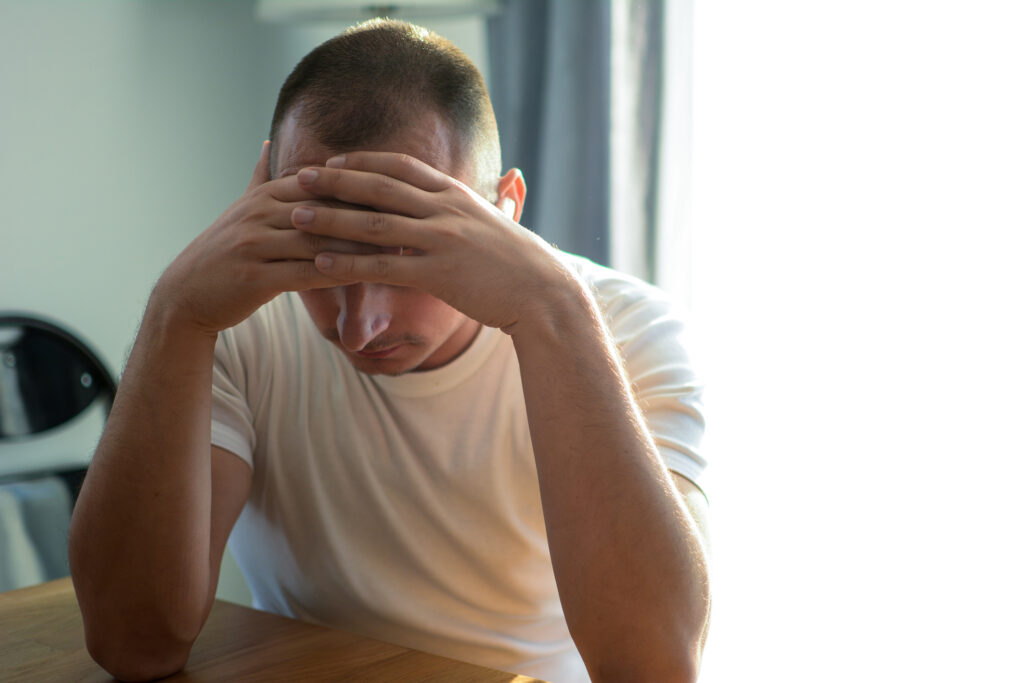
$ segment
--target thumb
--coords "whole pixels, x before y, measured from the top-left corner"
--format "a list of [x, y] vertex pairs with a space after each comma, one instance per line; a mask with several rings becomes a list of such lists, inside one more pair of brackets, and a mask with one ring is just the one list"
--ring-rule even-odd
[[264, 141], [262, 147], [260, 156], [246, 191], [250, 191], [270, 180], [269, 155], [270, 141]]

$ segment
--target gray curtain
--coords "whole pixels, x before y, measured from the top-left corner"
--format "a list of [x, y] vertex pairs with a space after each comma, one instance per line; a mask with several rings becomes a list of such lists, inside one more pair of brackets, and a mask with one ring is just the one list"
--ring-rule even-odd
[[504, 167], [518, 166], [524, 173], [529, 192], [521, 222], [561, 248], [607, 265], [610, 261], [608, 195], [610, 158], [609, 132], [610, 126], [611, 0], [509, 0], [503, 12], [488, 19], [488, 35], [491, 93], [501, 138]]
[[561, 248], [654, 282], [660, 273], [685, 268], [687, 259], [666, 258], [661, 249], [681, 250], [678, 234], [658, 234], [683, 228], [676, 207], [688, 199], [688, 187], [679, 187], [681, 175], [670, 167], [688, 161], [688, 150], [664, 148], [670, 126], [688, 128], [689, 121], [666, 120], [666, 68], [667, 36], [690, 37], [679, 25], [666, 26], [670, 14], [664, 0], [509, 0], [502, 12], [488, 19], [488, 33], [491, 94], [501, 135], [504, 166], [522, 168], [529, 189], [522, 222]]

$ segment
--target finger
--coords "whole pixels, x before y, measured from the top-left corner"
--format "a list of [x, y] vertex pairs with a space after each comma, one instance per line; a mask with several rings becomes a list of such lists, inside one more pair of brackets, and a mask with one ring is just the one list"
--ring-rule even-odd
[[268, 182], [244, 200], [241, 217], [254, 225], [262, 225], [280, 230], [294, 231], [292, 214], [295, 210], [306, 206], [326, 208], [332, 207], [351, 208], [352, 205], [316, 197], [305, 190], [298, 187], [294, 179], [281, 178]]
[[260, 156], [247, 189], [247, 192], [252, 190], [270, 180], [269, 155], [269, 149], [270, 145], [269, 141], [265, 140], [262, 146]]
[[333, 198], [347, 203], [365, 206], [384, 212], [419, 218], [430, 216], [435, 212], [433, 193], [391, 176], [383, 174], [345, 169], [319, 168], [303, 168], [296, 177], [301, 187], [319, 196]]
[[390, 152], [355, 151], [333, 157], [326, 162], [326, 166], [331, 168], [361, 171], [379, 174], [391, 177], [428, 192], [439, 192], [453, 185], [453, 178], [410, 155]]
[[418, 281], [417, 275], [425, 259], [418, 257], [412, 257], [383, 253], [368, 255], [333, 253], [319, 253], [314, 262], [317, 270], [337, 283], [342, 282], [378, 282], [402, 286], [414, 286], [414, 282]]
[[271, 197], [281, 202], [314, 202], [320, 205], [328, 206], [359, 207], [356, 203], [346, 202], [313, 191], [308, 187], [299, 182], [296, 175], [281, 176], [267, 182], [262, 187]]
[[[306, 186], [298, 181], [297, 172], [291, 172], [279, 176], [268, 182], [266, 186], [270, 194], [281, 201], [296, 201], [314, 199], [326, 200], [323, 193], [314, 193]], [[322, 167], [314, 168], [309, 169], [315, 171], [322, 170]], [[302, 171], [307, 169], [298, 169]]]
[[381, 252], [381, 248], [375, 245], [302, 232], [297, 230], [281, 230], [267, 236], [253, 252], [253, 256], [269, 261], [276, 260], [313, 260], [318, 253], [328, 252], [354, 254], [375, 254]]
[[334, 278], [318, 270], [312, 260], [285, 260], [263, 264], [259, 272], [261, 280], [268, 288], [278, 292], [307, 290], [334, 287], [340, 283]]
[[279, 202], [291, 203], [308, 201], [323, 200], [323, 198], [300, 184], [295, 175], [278, 177], [269, 181], [262, 186], [263, 190], [271, 197]]
[[293, 227], [308, 233], [387, 247], [411, 247], [427, 251], [431, 245], [431, 234], [419, 224], [418, 219], [377, 211], [303, 205], [292, 210], [291, 218]]

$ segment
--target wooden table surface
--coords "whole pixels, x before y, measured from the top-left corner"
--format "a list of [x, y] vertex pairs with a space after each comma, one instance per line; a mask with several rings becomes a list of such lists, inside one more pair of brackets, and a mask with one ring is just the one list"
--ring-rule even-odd
[[[186, 670], [163, 681], [424, 681], [506, 683], [523, 683], [536, 680], [435, 656], [321, 626], [314, 625], [217, 600], [203, 630], [193, 648]], [[111, 681], [111, 677], [92, 661], [85, 648], [82, 623], [70, 578], [0, 594], [0, 681]]]

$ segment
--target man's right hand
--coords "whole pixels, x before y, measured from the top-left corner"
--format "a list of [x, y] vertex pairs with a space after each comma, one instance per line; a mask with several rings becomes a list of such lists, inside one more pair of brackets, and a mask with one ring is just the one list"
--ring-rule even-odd
[[212, 336], [239, 323], [281, 292], [333, 287], [338, 284], [317, 270], [312, 261], [318, 252], [341, 251], [348, 253], [376, 253], [379, 248], [354, 242], [318, 236], [293, 229], [290, 213], [300, 204], [321, 204], [317, 197], [301, 187], [294, 176], [270, 180], [269, 143], [265, 142], [248, 188], [210, 227], [192, 241], [164, 272], [153, 291], [149, 304], [179, 324], [185, 324]]
[[[211, 385], [217, 332], [241, 321], [280, 292], [335, 285], [315, 269], [312, 259], [329, 244], [291, 227], [291, 212], [302, 203], [319, 203], [290, 176], [270, 181], [266, 143], [246, 193], [172, 262], [155, 287], [74, 511], [69, 534], [69, 562], [83, 619], [87, 648], [96, 661], [119, 679], [138, 680], [164, 676], [182, 668], [214, 600], [218, 574], [226, 540], [248, 496], [252, 472], [242, 460], [211, 445]], [[344, 241], [342, 249], [369, 248]]]

